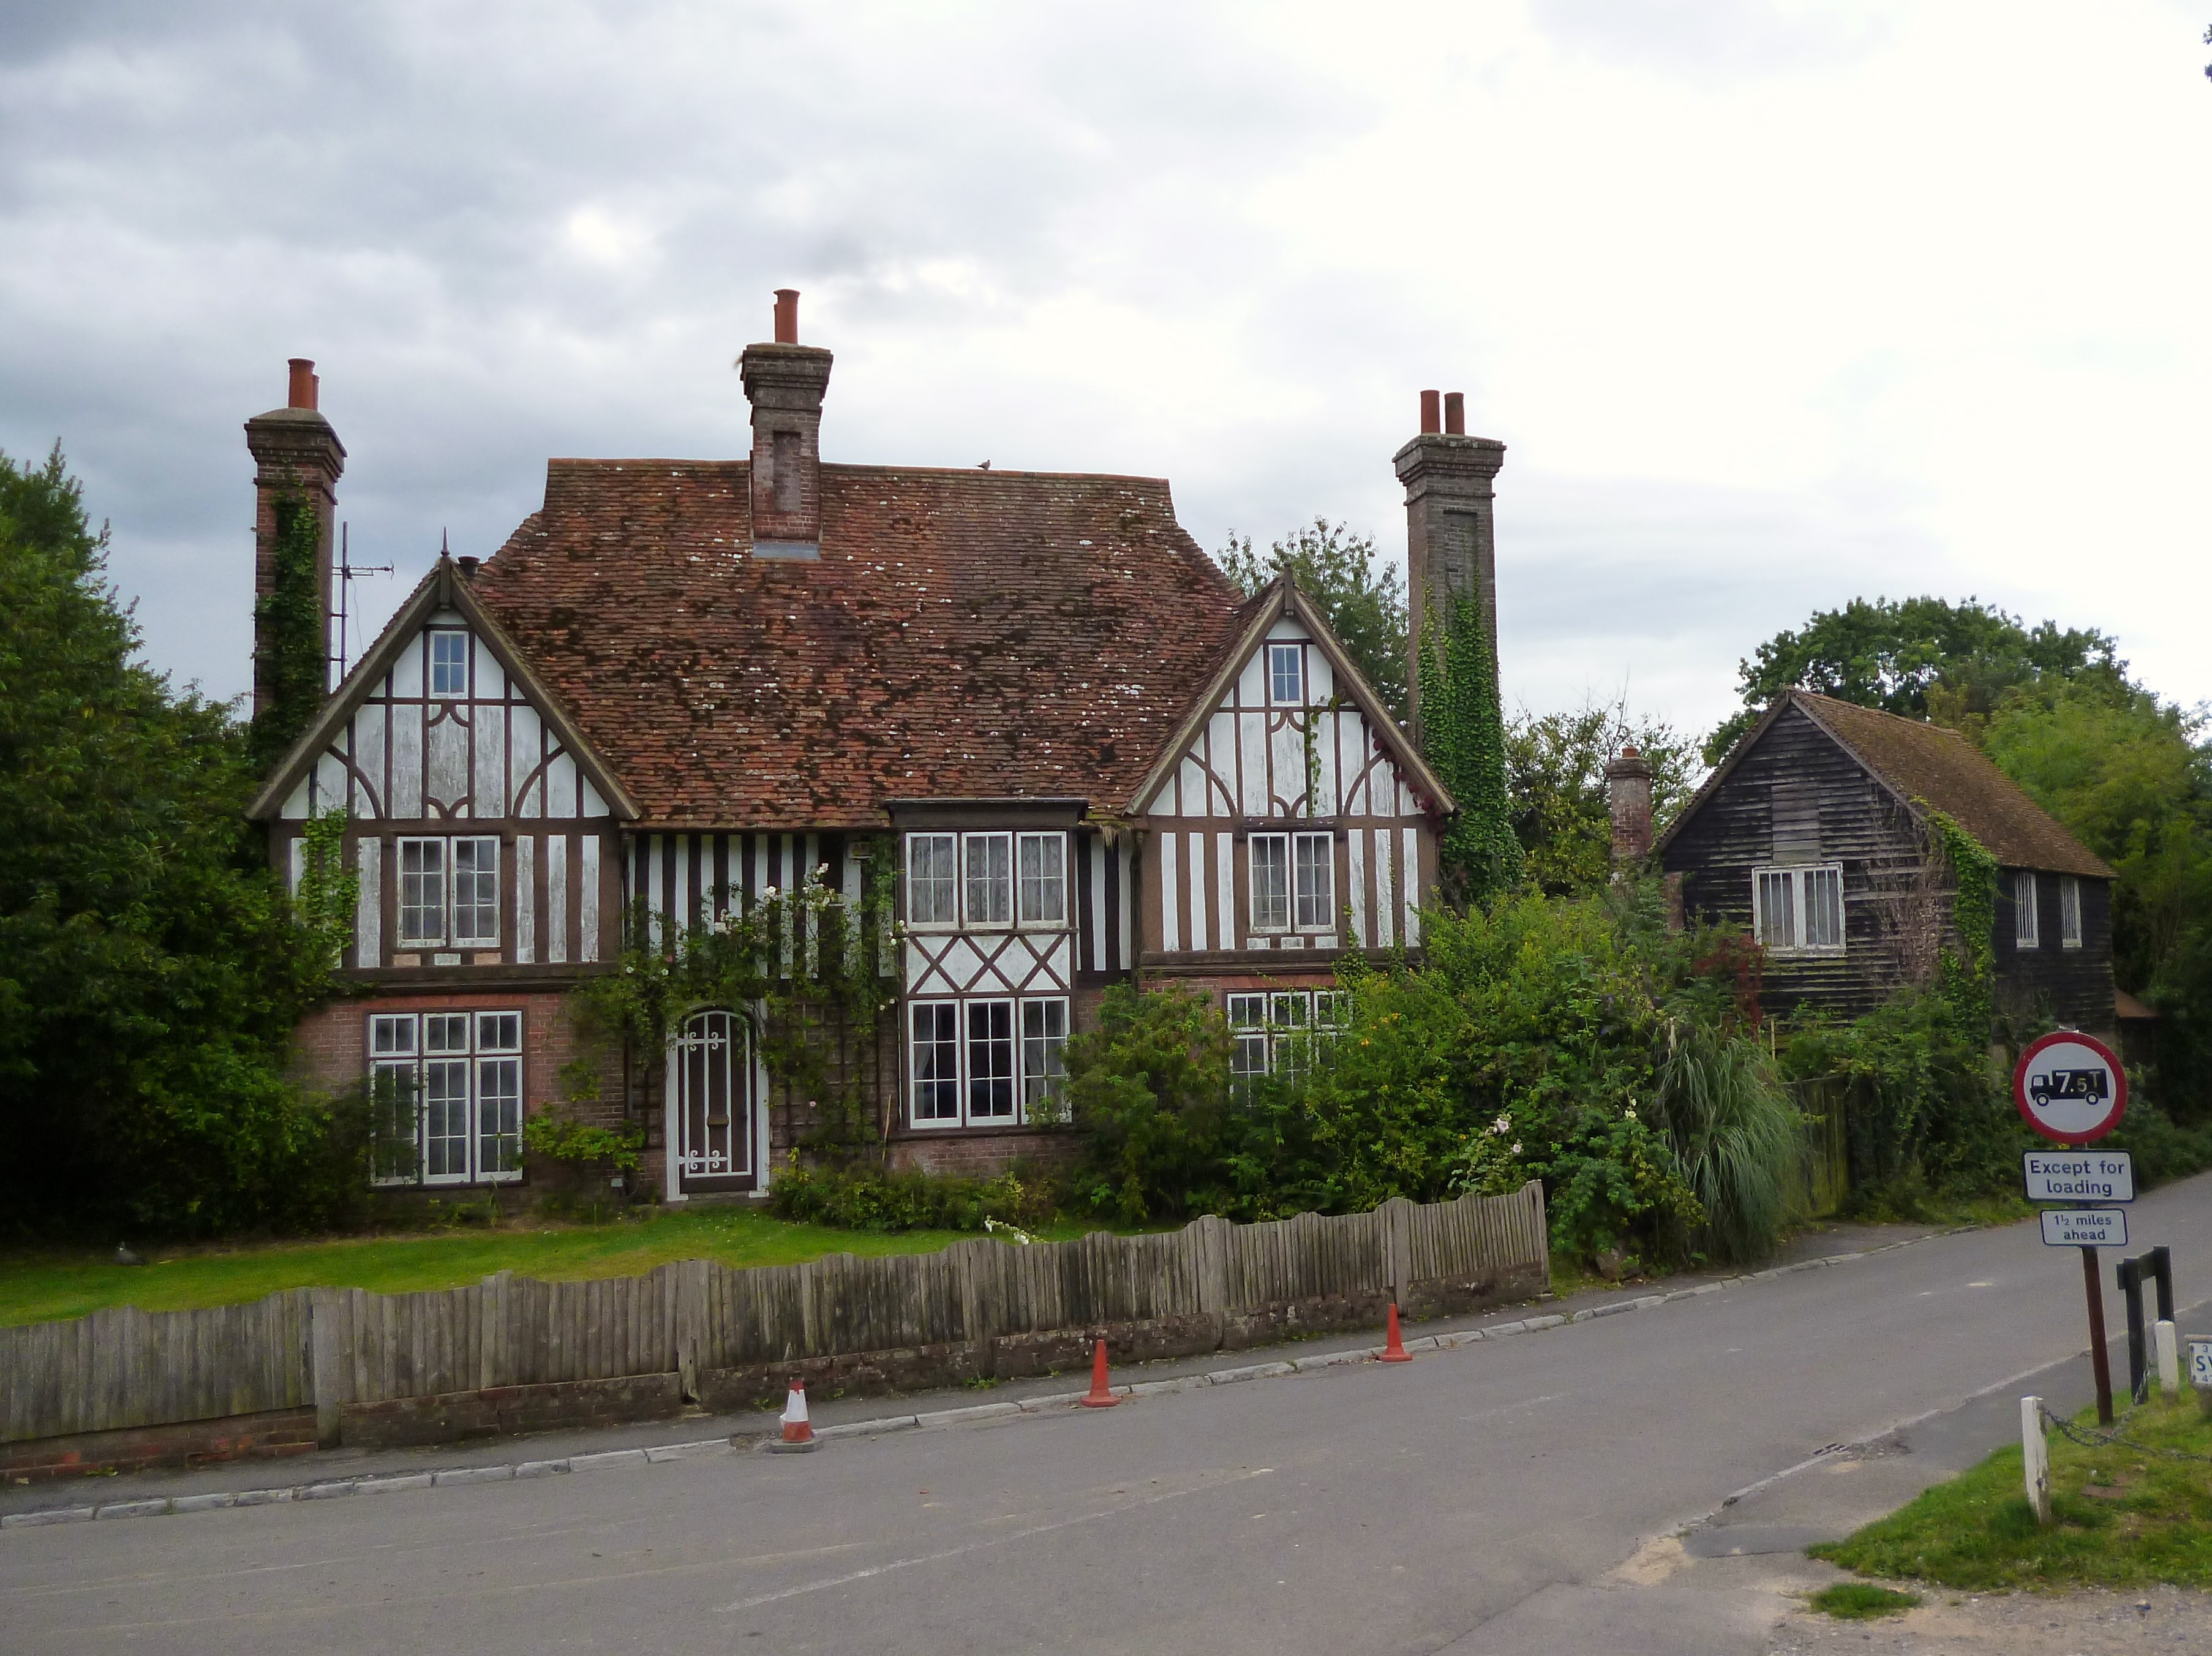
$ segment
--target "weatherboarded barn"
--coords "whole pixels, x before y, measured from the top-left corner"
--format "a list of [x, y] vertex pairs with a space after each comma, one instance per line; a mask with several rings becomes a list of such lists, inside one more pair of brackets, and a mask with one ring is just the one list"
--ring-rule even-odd
[[1808, 692], [1791, 691], [1738, 743], [1655, 847], [1661, 868], [1680, 880], [1686, 914], [1747, 930], [1764, 949], [1763, 1005], [1776, 1015], [1815, 1008], [1850, 1016], [1869, 1009], [1902, 984], [1927, 981], [1957, 935], [1949, 875], [1936, 819], [1940, 813], [1972, 837], [1998, 864], [1993, 959], [1997, 1012], [2020, 1024], [2047, 1016], [2063, 1025], [2109, 1034], [2116, 1029], [2110, 898], [2113, 874], [1958, 733]]

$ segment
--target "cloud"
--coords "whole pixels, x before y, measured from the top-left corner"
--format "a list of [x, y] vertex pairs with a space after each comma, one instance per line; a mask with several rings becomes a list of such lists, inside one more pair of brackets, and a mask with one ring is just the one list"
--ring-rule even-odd
[[247, 683], [250, 474], [240, 423], [281, 398], [285, 357], [315, 356], [349, 464], [340, 493], [358, 560], [399, 566], [366, 606], [378, 621], [439, 545], [488, 552], [538, 502], [548, 455], [740, 454], [745, 412], [731, 360], [766, 330], [770, 289], [801, 287], [805, 336], [839, 352], [823, 439], [832, 459], [1133, 472], [1170, 477], [1184, 522], [1210, 547], [1235, 528], [1267, 538], [1321, 512], [1400, 541], [1392, 454], [1426, 385], [1466, 389], [1474, 424], [1510, 444], [1499, 505], [1502, 642], [1510, 694], [1540, 707], [1627, 683], [1640, 703], [1704, 728], [1729, 708], [1736, 660], [1778, 628], [1859, 593], [1940, 590], [2111, 629], [2154, 685], [2190, 700], [2212, 694], [2191, 617], [2212, 597], [2198, 493], [2212, 327], [2197, 295], [2212, 237], [2196, 213], [2208, 119], [2193, 26], [2172, 5], [1868, 7], [1764, 0], [1508, 0], [1350, 12], [1322, 5], [942, 6], [367, 1], [345, 8], [109, 1], [12, 13], [0, 74], [0, 447], [36, 454], [58, 435], [116, 533], [115, 575], [139, 600], [151, 659], [224, 694]]

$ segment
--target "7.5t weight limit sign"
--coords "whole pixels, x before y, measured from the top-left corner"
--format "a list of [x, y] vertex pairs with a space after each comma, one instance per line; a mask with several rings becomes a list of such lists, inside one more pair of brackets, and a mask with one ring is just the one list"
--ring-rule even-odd
[[2127, 1082], [2119, 1058], [2103, 1042], [2079, 1032], [2060, 1031], [2041, 1037], [2023, 1050], [2013, 1081], [2016, 1105], [2030, 1126], [2041, 1135], [2064, 1145], [2083, 1145], [2103, 1136], [2118, 1126], [2127, 1101]]

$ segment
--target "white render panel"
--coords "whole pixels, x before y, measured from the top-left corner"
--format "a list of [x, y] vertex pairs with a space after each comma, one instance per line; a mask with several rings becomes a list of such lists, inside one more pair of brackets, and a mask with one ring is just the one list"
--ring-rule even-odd
[[1419, 865], [1418, 830], [1409, 825], [1401, 829], [1401, 884], [1403, 897], [1403, 915], [1402, 933], [1407, 947], [1417, 947], [1420, 942], [1419, 902]]
[[1243, 814], [1249, 819], [1269, 815], [1265, 713], [1249, 712], [1238, 715], [1240, 804]]
[[1259, 709], [1267, 706], [1267, 689], [1263, 649], [1255, 649], [1244, 663], [1237, 681], [1237, 691], [1240, 706]]
[[1303, 624], [1288, 615], [1279, 617], [1270, 626], [1267, 636], [1270, 642], [1306, 642], [1310, 636]]
[[611, 814], [607, 804], [589, 780], [582, 776], [580, 770], [580, 786], [582, 801], [581, 814], [591, 817], [599, 817]]
[[428, 728], [425, 791], [428, 801], [444, 808], [447, 814], [465, 816], [469, 787], [468, 729], [449, 709], [441, 709], [444, 715], [434, 717]]
[[386, 735], [388, 710], [383, 704], [369, 703], [357, 709], [350, 723], [357, 775], [355, 781], [354, 813], [366, 819], [381, 816], [388, 793]]
[[1346, 715], [1322, 709], [1309, 713], [1306, 717], [1316, 722], [1313, 742], [1316, 797], [1311, 807], [1314, 816], [1328, 817], [1340, 813], [1336, 763], [1337, 727]]
[[[507, 688], [505, 674], [487, 643], [479, 636], [472, 640], [473, 667], [473, 695], [477, 701], [498, 703], [506, 700]], [[490, 813], [480, 811], [479, 815]]]
[[1204, 858], [1206, 834], [1193, 833], [1188, 836], [1188, 883], [1186, 888], [1188, 895], [1191, 947], [1194, 951], [1205, 951], [1210, 947], [1206, 910], [1206, 884]]
[[311, 800], [315, 815], [319, 815], [344, 806], [349, 795], [349, 780], [344, 762], [336, 754], [326, 752], [318, 758], [313, 770], [314, 785], [311, 791]]
[[1349, 904], [1352, 947], [1373, 947], [1373, 940], [1368, 916], [1365, 834], [1356, 831], [1347, 834]]
[[[1205, 736], [1208, 761], [1216, 776], [1225, 780], [1233, 787], [1237, 763], [1236, 715], [1218, 711], [1209, 716]], [[1209, 785], [1206, 815], [1229, 818], [1236, 814], [1233, 794], [1226, 793], [1219, 785]]]
[[1308, 815], [1311, 813], [1297, 808], [1306, 792], [1306, 782], [1303, 733], [1293, 721], [1286, 719], [1270, 733], [1270, 757], [1273, 769], [1273, 794], [1280, 800], [1290, 815]]
[[600, 840], [596, 834], [586, 833], [580, 843], [580, 872], [579, 899], [580, 933], [579, 959], [585, 962], [597, 961], [601, 956], [599, 884], [600, 880]]
[[473, 710], [475, 741], [473, 782], [471, 790], [471, 814], [479, 819], [501, 819], [506, 817], [505, 708], [500, 705], [479, 703]]
[[1177, 814], [1187, 817], [1206, 814], [1205, 802], [1209, 793], [1202, 767], [1194, 758], [1185, 756], [1178, 769], [1177, 785], [1180, 790]]
[[1108, 922], [1106, 869], [1107, 849], [1103, 836], [1092, 836], [1088, 848], [1091, 864], [1090, 902], [1082, 922], [1089, 928], [1091, 958], [1095, 969], [1104, 971], [1107, 963], [1106, 929]]
[[665, 862], [667, 854], [666, 835], [647, 836], [647, 889], [644, 894], [650, 941], [656, 948], [666, 939], [668, 918], [664, 900], [665, 887]]
[[547, 861], [547, 917], [544, 957], [549, 963], [559, 964], [567, 962], [568, 912], [568, 841], [565, 835], [555, 834], [546, 839]]
[[404, 820], [424, 817], [422, 785], [422, 709], [420, 705], [396, 704], [392, 706], [392, 775], [390, 816]]
[[1234, 838], [1229, 832], [1217, 832], [1209, 836], [1213, 849], [1217, 922], [1216, 926], [1219, 947], [1227, 950], [1237, 947], [1237, 932], [1234, 880]]
[[543, 758], [541, 719], [536, 709], [525, 703], [510, 709], [509, 785], [515, 816], [533, 819], [543, 815], [542, 788], [533, 784], [525, 791], [525, 786]]
[[1336, 693], [1333, 668], [1325, 653], [1319, 647], [1311, 647], [1305, 651], [1308, 705], [1324, 706], [1328, 704]]
[[1353, 801], [1358, 791], [1358, 776], [1364, 738], [1364, 720], [1356, 714], [1339, 716], [1332, 720], [1331, 751], [1334, 781], [1331, 787], [1337, 813], [1345, 815], [1358, 814]]
[[1172, 831], [1163, 831], [1158, 836], [1159, 877], [1162, 909], [1162, 949], [1166, 952], [1179, 952], [1182, 948], [1176, 883], [1179, 873], [1177, 859], [1177, 835]]
[[536, 957], [537, 910], [535, 886], [535, 855], [538, 843], [534, 836], [521, 833], [515, 837], [514, 851], [515, 909], [514, 955], [517, 964], [534, 964]]
[[303, 820], [309, 815], [309, 798], [312, 776], [303, 776], [288, 797], [280, 813], [282, 818], [288, 820]]
[[390, 679], [390, 695], [396, 699], [420, 699], [424, 694], [422, 663], [425, 643], [419, 633], [396, 655]]
[[357, 843], [358, 886], [356, 922], [356, 965], [366, 969], [383, 965], [380, 935], [381, 909], [380, 880], [383, 847], [380, 839], [366, 838]]
[[1391, 868], [1390, 834], [1388, 829], [1373, 830], [1374, 874], [1376, 885], [1375, 919], [1376, 922], [1376, 947], [1390, 947], [1395, 942], [1395, 898]]
[[306, 843], [303, 836], [291, 839], [289, 848], [287, 890], [295, 898], [304, 879]]
[[547, 765], [546, 815], [550, 818], [574, 819], [578, 813], [577, 771], [574, 758], [564, 751], [556, 753]]
[[1120, 936], [1118, 957], [1125, 971], [1133, 965], [1134, 956], [1136, 898], [1136, 855], [1133, 848], [1115, 851], [1119, 868], [1118, 880], [1120, 910], [1118, 919]]

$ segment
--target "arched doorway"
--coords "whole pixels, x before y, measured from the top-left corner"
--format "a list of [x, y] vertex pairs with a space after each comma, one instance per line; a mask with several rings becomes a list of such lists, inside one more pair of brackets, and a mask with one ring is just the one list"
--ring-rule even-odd
[[675, 1166], [682, 1193], [755, 1190], [757, 1183], [750, 1030], [748, 1021], [727, 1011], [710, 1008], [692, 1014], [681, 1026], [673, 1052]]

